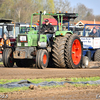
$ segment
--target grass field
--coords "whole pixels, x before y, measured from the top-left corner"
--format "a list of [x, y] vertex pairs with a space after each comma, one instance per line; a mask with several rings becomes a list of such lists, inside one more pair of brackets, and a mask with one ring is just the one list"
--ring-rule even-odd
[[98, 77], [89, 77], [77, 78], [71, 78], [69, 79], [73, 82], [81, 82], [84, 81], [82, 82], [89, 81], [93, 81], [100, 80], [100, 77], [96, 76]]
[[[95, 81], [100, 79], [100, 77], [84, 77], [86, 78], [82, 77], [84, 78], [67, 78], [69, 79], [63, 78], [54, 78], [40, 79], [42, 78], [38, 79], [26, 79], [29, 81], [33, 83], [40, 83], [46, 81], [48, 82], [53, 81], [58, 81], [59, 82], [64, 81], [68, 81], [68, 80], [72, 82], [77, 82], [84, 81], [82, 82], [89, 81]], [[30, 88], [28, 87], [22, 87], [18, 88], [20, 87], [14, 88], [4, 88], [0, 87], [0, 92], [11, 92], [16, 91], [27, 90]], [[1, 79], [0, 82], [0, 84], [10, 83], [13, 82], [17, 82], [21, 80], [25, 80], [23, 79], [10, 79], [12, 80], [5, 79]], [[50, 88], [54, 88], [61, 87], [65, 87], [65, 85], [60, 86], [62, 85], [58, 85], [56, 86], [50, 86], [40, 87], [43, 88], [47, 89]], [[98, 86], [94, 84], [92, 85], [88, 84], [84, 85], [80, 84], [74, 84], [73, 86], [77, 87], [82, 86], [82, 87], [87, 86]]]
[[[57, 82], [65, 81], [66, 78], [51, 78], [43, 79], [39, 78], [41, 79], [25, 79], [33, 83], [40, 83], [46, 81], [48, 82], [53, 81], [59, 81]], [[17, 82], [21, 80], [25, 80], [23, 79], [12, 79], [10, 80], [6, 79], [0, 79], [0, 84], [4, 84], [13, 82]]]

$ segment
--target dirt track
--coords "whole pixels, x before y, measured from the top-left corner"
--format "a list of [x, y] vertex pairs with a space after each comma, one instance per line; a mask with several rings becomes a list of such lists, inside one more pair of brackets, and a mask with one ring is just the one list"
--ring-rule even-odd
[[27, 68], [8, 68], [0, 67], [0, 79], [27, 79], [32, 78], [30, 79], [39, 78], [48, 78], [63, 77], [67, 77], [65, 78], [72, 77], [85, 77], [96, 76], [100, 76], [100, 69], [62, 69], [58, 68], [60, 69], [54, 68], [41, 69]]
[[31, 90], [24, 91], [24, 92], [22, 91], [10, 93], [8, 93], [8, 99], [6, 100], [96, 100], [96, 97], [98, 98], [97, 100], [99, 100], [100, 98], [99, 99], [100, 91], [100, 87], [97, 87], [95, 90], [95, 87], [91, 88], [87, 87], [88, 88], [81, 88], [69, 87], [67, 86], [63, 88], [50, 89], [46, 90], [45, 89]]
[[[8, 99], [6, 100], [96, 100], [96, 95], [100, 95], [100, 86], [93, 87], [79, 88], [74, 87], [67, 84], [66, 87], [53, 89], [54, 88], [50, 89], [44, 90], [46, 89], [31, 90], [15, 92], [8, 93]], [[42, 69], [26, 68], [8, 68], [0, 67], [0, 79], [27, 79], [32, 78], [30, 79], [39, 78], [49, 78], [64, 77], [68, 78], [69, 77], [85, 77], [96, 76], [100, 76], [100, 69], [62, 69], [52, 68]], [[2, 94], [1, 92], [0, 94]]]

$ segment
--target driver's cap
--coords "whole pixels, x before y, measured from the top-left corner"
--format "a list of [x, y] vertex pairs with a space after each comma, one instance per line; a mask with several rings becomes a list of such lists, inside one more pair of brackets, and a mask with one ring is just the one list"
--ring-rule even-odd
[[45, 22], [49, 22], [48, 18], [47, 20], [46, 18]]

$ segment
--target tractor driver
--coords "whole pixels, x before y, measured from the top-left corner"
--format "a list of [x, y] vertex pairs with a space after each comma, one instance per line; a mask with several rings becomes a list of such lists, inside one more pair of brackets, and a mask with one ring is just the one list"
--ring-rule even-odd
[[99, 35], [96, 28], [94, 26], [93, 29], [91, 33], [90, 32], [89, 36], [98, 37]]
[[43, 33], [46, 34], [48, 43], [49, 43], [49, 40], [52, 36], [53, 38], [54, 28], [51, 24], [50, 24], [48, 19], [46, 19], [45, 22], [46, 23], [42, 25], [41, 32], [45, 32]]

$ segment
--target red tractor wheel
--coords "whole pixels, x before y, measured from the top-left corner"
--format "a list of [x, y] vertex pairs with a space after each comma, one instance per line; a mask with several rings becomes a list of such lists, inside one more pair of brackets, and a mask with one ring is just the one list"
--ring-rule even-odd
[[72, 54], [72, 58], [73, 62], [75, 65], [79, 64], [79, 63], [81, 59], [81, 52], [82, 52], [81, 48], [81, 44], [79, 40], [77, 39], [76, 38], [73, 42], [72, 47], [72, 51], [71, 49]]
[[69, 41], [66, 41], [65, 50], [65, 59], [66, 65], [70, 68], [76, 68], [80, 67], [80, 66], [82, 62], [82, 50], [83, 52], [81, 41], [79, 37], [75, 34], [73, 35], [71, 35], [71, 38], [70, 36]]

